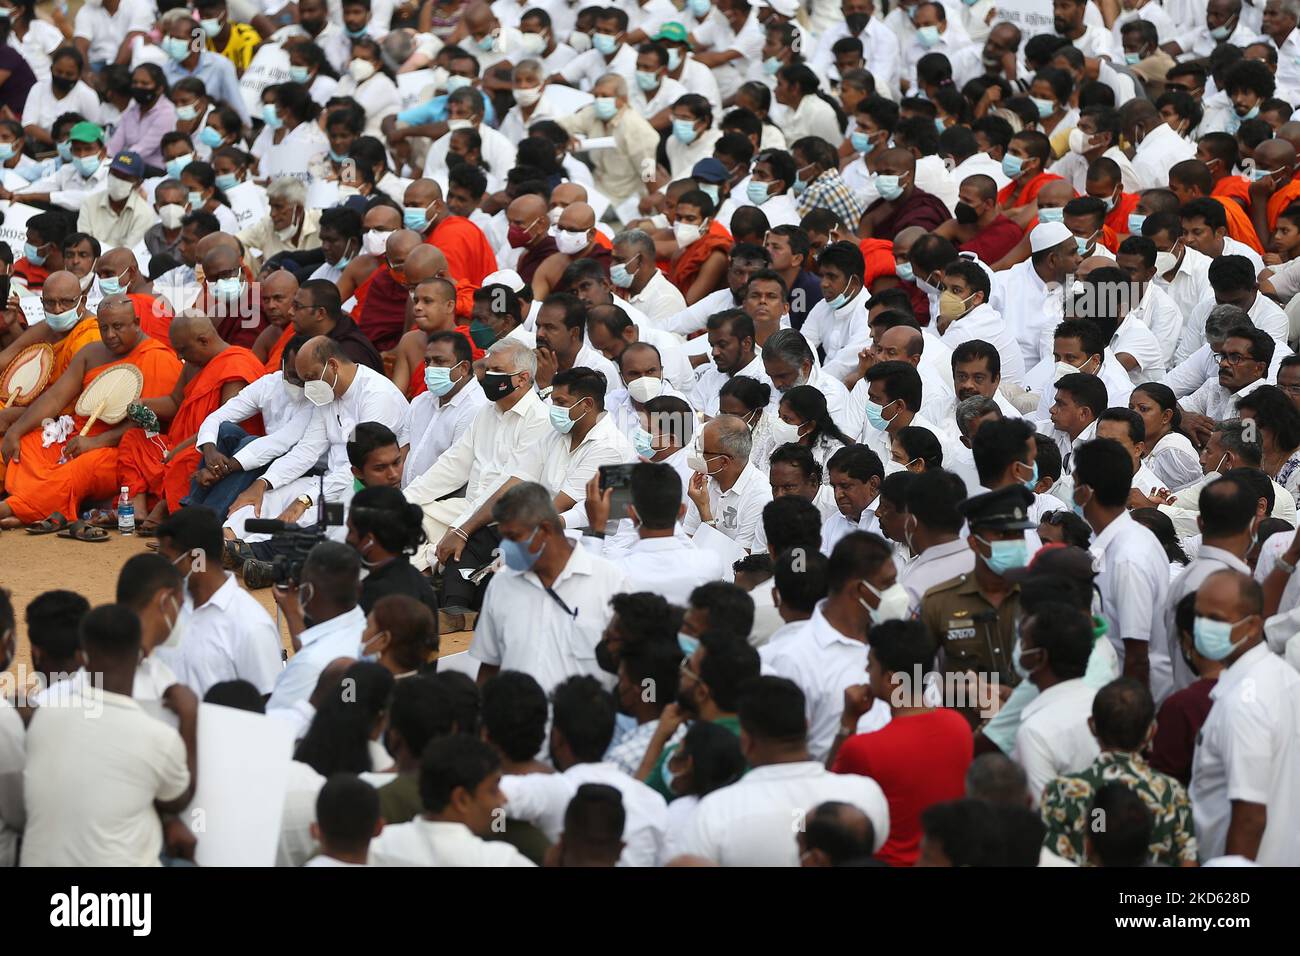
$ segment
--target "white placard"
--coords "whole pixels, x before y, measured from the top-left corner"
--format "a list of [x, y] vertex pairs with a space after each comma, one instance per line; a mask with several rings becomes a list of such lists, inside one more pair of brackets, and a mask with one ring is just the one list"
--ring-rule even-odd
[[41, 297], [35, 294], [19, 295], [19, 306], [29, 327], [45, 321], [45, 314]]
[[293, 748], [294, 724], [260, 714], [202, 702], [198, 716], [198, 787], [193, 801], [183, 818], [199, 839], [194, 862], [202, 866], [274, 866]]
[[1008, 22], [1018, 27], [1026, 37], [1045, 32], [1049, 33], [1053, 32], [1053, 14], [1051, 0], [998, 0], [993, 23]]
[[0, 240], [7, 242], [14, 254], [15, 259], [19, 258], [27, 238], [27, 223], [33, 217], [40, 214], [42, 210], [24, 203], [10, 202], [0, 202], [0, 209], [3, 213], [4, 222], [0, 227]]
[[577, 145], [578, 150], [583, 151], [600, 150], [616, 148], [617, 144], [615, 137], [611, 136], [595, 137], [590, 138], [576, 137]]
[[431, 69], [424, 69], [397, 75], [397, 84], [399, 95], [399, 111], [405, 111], [432, 98], [434, 93], [435, 71]]
[[310, 209], [327, 209], [336, 206], [340, 202], [339, 191], [339, 184], [337, 180], [314, 179], [307, 185], [306, 206]]
[[286, 51], [277, 44], [263, 44], [258, 50], [250, 64], [240, 79], [240, 89], [248, 114], [256, 119], [262, 116], [262, 92], [269, 85], [284, 83], [291, 79], [289, 57]]
[[241, 231], [245, 230], [269, 214], [269, 207], [264, 189], [252, 182], [241, 182], [225, 192]]

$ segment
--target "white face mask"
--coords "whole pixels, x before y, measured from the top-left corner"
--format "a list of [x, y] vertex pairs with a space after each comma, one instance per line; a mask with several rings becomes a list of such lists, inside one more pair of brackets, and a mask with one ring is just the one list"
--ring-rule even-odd
[[664, 384], [662, 379], [646, 375], [634, 380], [627, 385], [628, 394], [635, 402], [642, 404], [663, 394]]
[[290, 401], [296, 403], [304, 399], [304, 386], [292, 383], [286, 380], [281, 382], [284, 390]]
[[160, 222], [165, 229], [172, 230], [179, 228], [184, 217], [185, 213], [185, 207], [181, 205], [172, 203], [164, 205], [158, 210]]
[[114, 176], [109, 176], [107, 182], [107, 191], [110, 197], [114, 201], [121, 202], [127, 198], [135, 188], [134, 183]]
[[534, 105], [539, 101], [542, 94], [542, 86], [531, 88], [518, 88], [513, 91], [513, 96], [517, 104], [524, 107], [530, 107]]
[[363, 238], [363, 248], [366, 253], [372, 256], [381, 256], [385, 254], [387, 240], [393, 231], [384, 231], [372, 229], [366, 232]]
[[879, 591], [865, 580], [861, 582], [878, 600], [878, 606], [873, 609], [862, 597], [857, 598], [862, 607], [868, 611], [874, 625], [891, 620], [902, 620], [907, 618], [910, 610], [910, 597], [906, 589], [898, 582], [883, 591]]
[[350, 62], [349, 67], [349, 73], [357, 84], [360, 84], [371, 78], [376, 72], [376, 68], [373, 63], [367, 60], [355, 59]]
[[770, 423], [770, 432], [777, 446], [799, 442], [800, 437], [800, 428], [775, 416]]
[[558, 206], [553, 206], [548, 211], [548, 219], [551, 226], [558, 226], [558, 221], [564, 210], [564, 207]]
[[286, 242], [291, 241], [294, 237], [298, 229], [300, 222], [300, 216], [296, 207], [290, 224], [283, 229], [276, 230], [277, 237]]
[[[328, 366], [323, 370], [321, 378], [306, 382], [303, 387], [305, 396], [314, 406], [321, 407], [330, 404], [335, 398], [333, 385], [325, 380], [325, 376], [328, 375]], [[335, 381], [337, 382], [337, 375]]]
[[678, 223], [674, 225], [674, 236], [679, 247], [684, 248], [699, 240], [702, 236], [705, 228], [703, 224], [698, 225], [694, 224]]
[[574, 255], [586, 248], [590, 243], [588, 231], [572, 232], [560, 229], [555, 232], [556, 245], [559, 252], [566, 255]]

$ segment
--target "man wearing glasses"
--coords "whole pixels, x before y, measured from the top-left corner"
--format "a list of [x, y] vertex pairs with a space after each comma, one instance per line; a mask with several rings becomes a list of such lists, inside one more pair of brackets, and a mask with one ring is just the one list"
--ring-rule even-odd
[[1265, 383], [1268, 368], [1272, 360], [1275, 344], [1268, 334], [1252, 326], [1242, 324], [1230, 329], [1218, 358], [1218, 378], [1209, 380], [1181, 403], [1185, 412], [1207, 417], [1214, 422], [1234, 418], [1236, 401]]
[[348, 315], [342, 312], [340, 296], [336, 285], [326, 280], [309, 280], [294, 294], [291, 316], [291, 322], [297, 333], [310, 337], [323, 335], [335, 341], [348, 359], [382, 374], [384, 370], [383, 361], [375, 347]]

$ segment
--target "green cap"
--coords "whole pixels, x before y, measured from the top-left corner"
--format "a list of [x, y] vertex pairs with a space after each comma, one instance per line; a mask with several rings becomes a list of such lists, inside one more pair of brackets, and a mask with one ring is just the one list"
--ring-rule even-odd
[[689, 49], [690, 45], [687, 30], [684, 25], [678, 22], [666, 22], [661, 27], [658, 33], [654, 35], [653, 40], [664, 40], [675, 43], [685, 43]]
[[104, 134], [101, 127], [89, 121], [81, 121], [74, 125], [69, 133], [69, 140], [80, 142], [104, 142]]

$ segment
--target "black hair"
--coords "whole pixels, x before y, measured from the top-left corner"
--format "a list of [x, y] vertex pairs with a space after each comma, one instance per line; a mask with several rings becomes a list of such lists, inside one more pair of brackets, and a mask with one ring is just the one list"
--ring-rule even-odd
[[966, 490], [961, 478], [951, 472], [935, 469], [916, 475], [908, 485], [905, 498], [907, 512], [915, 517], [917, 522], [937, 532], [956, 534], [960, 532], [964, 520], [957, 506], [966, 496]]
[[870, 532], [856, 531], [845, 535], [835, 546], [829, 558], [827, 573], [828, 593], [837, 594], [845, 587], [869, 577], [887, 560], [892, 558], [892, 548], [883, 538]]
[[917, 669], [923, 671], [929, 668], [937, 650], [937, 643], [927, 627], [920, 620], [888, 620], [875, 625], [871, 628], [869, 637], [870, 651], [884, 670], [911, 675]]
[[794, 681], [774, 676], [760, 676], [752, 679], [742, 688], [737, 711], [741, 728], [754, 740], [791, 743], [804, 741], [807, 733], [807, 722], [804, 693]]
[[[182, 575], [170, 561], [155, 552], [133, 555], [122, 567], [118, 575], [115, 599], [116, 603], [129, 607], [138, 613], [164, 588], [179, 589], [184, 585]], [[4, 629], [0, 622], [0, 633]]]
[[613, 696], [603, 688], [597, 678], [587, 675], [572, 676], [557, 685], [551, 693], [553, 712], [553, 729], [561, 734], [579, 762], [598, 762], [608, 748], [613, 736], [617, 710]]
[[831, 471], [838, 471], [854, 479], [865, 483], [875, 477], [883, 480], [884, 474], [883, 465], [878, 455], [865, 444], [847, 445], [836, 451], [827, 462], [826, 469], [828, 476]]
[[424, 811], [436, 813], [443, 811], [450, 803], [455, 790], [462, 788], [472, 793], [487, 779], [500, 768], [500, 758], [492, 747], [470, 734], [455, 734], [433, 740], [424, 751], [419, 772], [419, 790]]
[[745, 772], [746, 764], [740, 748], [738, 736], [730, 730], [718, 724], [705, 721], [694, 721], [690, 725], [677, 752], [691, 757], [691, 794], [702, 797], [734, 782]]
[[1064, 603], [1048, 603], [1041, 606], [1032, 616], [1033, 625], [1029, 632], [1032, 636], [1034, 646], [1045, 651], [1053, 673], [1060, 681], [1084, 676], [1094, 642], [1093, 625], [1091, 615], [1080, 609]]
[[389, 427], [379, 422], [362, 422], [355, 427], [352, 438], [345, 444], [350, 465], [357, 470], [362, 470], [371, 453], [378, 449], [397, 445], [397, 437]]
[[[996, 806], [983, 800], [960, 799], [932, 805], [920, 813], [920, 821], [925, 840], [941, 847], [944, 855], [954, 867], [980, 867], [1000, 865], [1004, 857], [1004, 849]], [[1039, 35], [1030, 41], [1045, 38]]]
[[1100, 786], [1088, 809], [1089, 819], [1104, 819], [1105, 827], [1089, 827], [1088, 837], [1093, 850], [1099, 858], [1103, 867], [1135, 867], [1145, 865], [1151, 858], [1150, 846], [1153, 824], [1153, 816], [1144, 799], [1126, 783], [1112, 782]]
[[130, 608], [115, 604], [104, 604], [90, 610], [81, 619], [78, 632], [80, 646], [88, 655], [92, 653], [103, 656], [117, 662], [138, 660], [142, 636], [139, 618]]
[[309, 765], [324, 777], [340, 771], [359, 773], [388, 768], [372, 767], [369, 746], [375, 726], [387, 710], [394, 690], [395, 679], [390, 671], [378, 663], [357, 660], [345, 671], [342, 686], [351, 689], [346, 695], [340, 691], [329, 694], [320, 703], [310, 725], [295, 751], [294, 759]]
[[407, 501], [400, 490], [392, 487], [381, 486], [364, 488], [356, 493], [349, 508], [348, 519], [360, 536], [373, 535], [384, 549], [395, 554], [413, 554], [425, 540], [420, 506]]
[[265, 713], [265, 705], [263, 696], [256, 686], [244, 679], [235, 679], [215, 683], [209, 687], [203, 698], [204, 702], [260, 714]]
[[762, 513], [763, 528], [767, 535], [769, 547], [776, 553], [794, 548], [810, 552], [816, 551], [820, 547], [822, 524], [820, 511], [812, 502], [797, 496], [786, 495], [775, 498], [764, 505]]
[[1093, 699], [1092, 714], [1099, 742], [1105, 747], [1128, 751], [1140, 750], [1155, 717], [1155, 705], [1150, 691], [1146, 685], [1132, 678], [1120, 677], [1101, 688]]
[[1121, 507], [1125, 505], [1131, 485], [1133, 470], [1132, 460], [1128, 451], [1116, 441], [1109, 439], [1094, 439], [1076, 449], [1073, 458], [1073, 468], [1079, 485], [1085, 485], [1092, 489], [1095, 500], [1104, 507]]
[[915, 366], [903, 361], [888, 361], [877, 363], [867, 372], [866, 379], [870, 382], [880, 381], [889, 403], [900, 400], [910, 412], [916, 412], [920, 410], [922, 399], [922, 380]]
[[374, 833], [380, 817], [380, 798], [375, 788], [352, 773], [340, 772], [331, 775], [319, 791], [316, 802], [316, 821], [322, 835], [333, 844], [341, 848], [358, 851], [366, 846]]
[[1171, 519], [1156, 508], [1137, 508], [1130, 511], [1130, 516], [1153, 533], [1162, 547], [1171, 563], [1185, 565], [1190, 562], [1181, 545], [1175, 528]]
[[780, 552], [774, 564], [773, 585], [780, 594], [782, 604], [806, 614], [811, 614], [818, 602], [828, 594], [826, 576], [827, 558], [817, 550], [810, 551], [796, 548]]
[[982, 425], [972, 441], [972, 454], [981, 483], [987, 486], [999, 478], [1014, 461], [1022, 461], [1034, 432], [1033, 427], [1022, 418], [1004, 418], [989, 421]]
[[708, 612], [708, 630], [744, 639], [748, 637], [753, 628], [754, 604], [749, 594], [733, 583], [722, 581], [713, 581], [697, 586], [691, 593], [689, 599], [690, 607]]
[[724, 713], [737, 713], [741, 691], [745, 684], [760, 674], [760, 660], [757, 652], [744, 637], [736, 636], [715, 630], [711, 619], [710, 630], [699, 637], [703, 652], [698, 678], [708, 688], [710, 695], [717, 706]]
[[549, 710], [546, 693], [532, 675], [523, 672], [506, 670], [491, 677], [482, 687], [481, 700], [481, 721], [487, 737], [511, 762], [524, 762], [532, 759], [539, 751], [544, 741]]
[[169, 539], [176, 551], [193, 553], [201, 551], [210, 562], [220, 562], [223, 549], [222, 518], [214, 511], [201, 507], [184, 507], [167, 517], [158, 527], [156, 533], [159, 539]]

